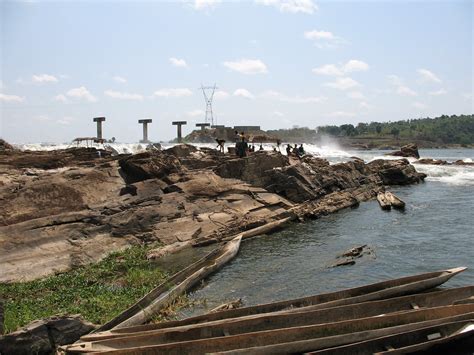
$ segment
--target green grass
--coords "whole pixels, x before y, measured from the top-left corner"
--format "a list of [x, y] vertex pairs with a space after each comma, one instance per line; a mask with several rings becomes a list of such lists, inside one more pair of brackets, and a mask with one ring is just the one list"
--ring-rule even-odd
[[39, 280], [28, 282], [8, 284], [0, 284], [0, 297], [6, 298], [5, 311], [5, 332], [11, 332], [33, 320], [58, 314], [81, 314], [86, 319], [97, 324], [101, 324], [109, 320], [128, 307], [153, 288], [164, 281], [167, 275], [146, 259], [146, 252], [151, 248], [144, 246], [134, 246], [124, 251], [111, 254], [100, 262]]

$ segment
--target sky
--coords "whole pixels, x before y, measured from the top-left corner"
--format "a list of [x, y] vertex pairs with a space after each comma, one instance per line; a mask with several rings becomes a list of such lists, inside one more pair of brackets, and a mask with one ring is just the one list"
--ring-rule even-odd
[[93, 117], [106, 116], [103, 128], [105, 138], [115, 137], [120, 142], [136, 142], [143, 137], [139, 119], [150, 118], [149, 138], [154, 141], [167, 141], [176, 137], [176, 128], [171, 121], [184, 120], [183, 134], [191, 133], [197, 123], [204, 122], [206, 106], [200, 86], [218, 85], [213, 100], [214, 124], [235, 125], [259, 125], [264, 129], [290, 128], [294, 126], [314, 128], [321, 125], [395, 120], [473, 113], [473, 7], [474, 1], [344, 1], [276, 0], [223, 1], [209, 0], [180, 1], [0, 1], [0, 137], [14, 143], [68, 142], [76, 137], [93, 136], [97, 132]]

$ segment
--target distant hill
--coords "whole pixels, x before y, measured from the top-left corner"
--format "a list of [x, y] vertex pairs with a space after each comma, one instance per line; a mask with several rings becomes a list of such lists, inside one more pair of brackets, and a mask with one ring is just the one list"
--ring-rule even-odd
[[351, 124], [346, 124], [338, 126], [323, 126], [318, 128], [318, 133], [340, 138], [354, 138], [371, 140], [384, 139], [420, 142], [430, 142], [435, 144], [446, 145], [456, 144], [463, 145], [470, 145], [474, 144], [474, 115], [454, 115], [450, 116], [444, 115], [436, 118], [425, 118], [391, 122], [382, 122], [360, 123], [355, 126]]

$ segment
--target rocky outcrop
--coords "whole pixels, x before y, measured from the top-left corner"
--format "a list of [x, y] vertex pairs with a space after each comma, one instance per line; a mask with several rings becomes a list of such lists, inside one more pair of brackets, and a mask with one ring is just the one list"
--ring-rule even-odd
[[420, 158], [417, 145], [412, 143], [401, 147], [402, 148], [398, 151], [392, 152], [387, 154], [387, 155], [405, 157], [412, 157], [418, 159]]
[[417, 172], [413, 166], [406, 159], [402, 159], [393, 161], [379, 159], [371, 162], [366, 165], [368, 170], [378, 175], [384, 185], [405, 185], [422, 182], [426, 178], [426, 174]]
[[156, 152], [150, 152], [145, 152], [133, 155], [120, 159], [118, 162], [125, 180], [129, 183], [132, 183], [154, 178], [161, 179], [167, 179], [168, 176], [173, 173], [177, 173], [183, 170], [179, 160], [174, 154], [164, 154], [158, 151]]
[[14, 151], [15, 149], [14, 147], [4, 140], [2, 139], [0, 139], [0, 151]]
[[[251, 231], [283, 219], [315, 218], [344, 208], [356, 206], [361, 202], [375, 197], [386, 185], [418, 183], [426, 176], [419, 173], [405, 160], [380, 160], [365, 164], [361, 159], [332, 165], [324, 159], [308, 156], [301, 159], [290, 158], [275, 152], [257, 152], [241, 159], [210, 149], [198, 149], [192, 146], [182, 145], [164, 151], [149, 151], [135, 155], [99, 156], [95, 150], [65, 150], [52, 153], [8, 152], [0, 164], [0, 258], [0, 283], [22, 279], [30, 280], [99, 260], [110, 252], [138, 243], [161, 242], [170, 251], [191, 244], [202, 245], [221, 240], [244, 231]], [[154, 257], [166, 254], [157, 251]]]
[[95, 329], [95, 325], [86, 321], [79, 315], [71, 316], [57, 316], [45, 319], [34, 321], [21, 329], [4, 336], [0, 336], [0, 347], [2, 355], [41, 354], [50, 354], [55, 353], [57, 347], [61, 345], [71, 344], [78, 340], [83, 335], [87, 334]]

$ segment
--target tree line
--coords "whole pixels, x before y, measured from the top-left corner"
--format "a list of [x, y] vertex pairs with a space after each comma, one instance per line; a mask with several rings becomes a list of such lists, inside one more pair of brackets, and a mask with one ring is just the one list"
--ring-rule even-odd
[[323, 135], [328, 135], [334, 137], [347, 138], [353, 137], [370, 139], [385, 138], [390, 138], [420, 141], [427, 141], [446, 144], [474, 144], [474, 115], [444, 115], [434, 118], [429, 118], [411, 119], [392, 122], [376, 122], [352, 124], [344, 124], [339, 126], [333, 125], [329, 125], [318, 127], [314, 130], [306, 127], [289, 129], [284, 129], [268, 131], [268, 133], [279, 136], [284, 141], [307, 141], [316, 140]]

